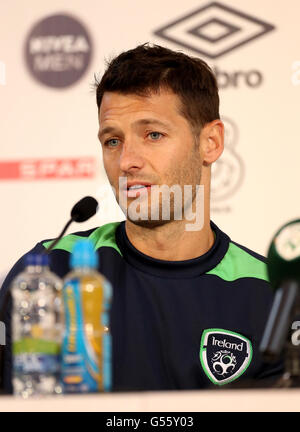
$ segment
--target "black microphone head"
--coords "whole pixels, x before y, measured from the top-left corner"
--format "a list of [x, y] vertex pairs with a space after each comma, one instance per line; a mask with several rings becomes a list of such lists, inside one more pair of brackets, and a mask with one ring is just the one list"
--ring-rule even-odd
[[71, 219], [74, 221], [79, 222], [83, 222], [87, 220], [94, 215], [95, 215], [98, 209], [98, 203], [96, 199], [90, 196], [86, 196], [76, 203], [72, 209], [71, 214]]
[[274, 289], [278, 289], [282, 282], [288, 279], [300, 281], [300, 218], [287, 223], [277, 231], [270, 245], [267, 257], [268, 271], [269, 280]]

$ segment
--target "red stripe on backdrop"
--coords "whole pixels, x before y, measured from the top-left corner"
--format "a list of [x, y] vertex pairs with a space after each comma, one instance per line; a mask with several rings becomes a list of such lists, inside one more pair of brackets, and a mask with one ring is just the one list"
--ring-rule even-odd
[[9, 161], [0, 161], [0, 180], [34, 180], [57, 179], [95, 178], [96, 166], [96, 160], [92, 157], [82, 157], [80, 158], [70, 158], [28, 159]]
[[17, 162], [0, 162], [0, 180], [9, 179], [15, 179], [19, 177], [19, 163]]

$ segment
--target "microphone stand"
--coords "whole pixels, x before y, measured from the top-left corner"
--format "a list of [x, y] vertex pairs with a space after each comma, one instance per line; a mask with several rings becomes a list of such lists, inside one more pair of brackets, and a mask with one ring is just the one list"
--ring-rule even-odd
[[75, 220], [71, 217], [70, 219], [65, 226], [62, 231], [59, 235], [50, 245], [43, 253], [45, 254], [49, 254], [49, 253], [59, 241], [63, 236], [72, 222]]

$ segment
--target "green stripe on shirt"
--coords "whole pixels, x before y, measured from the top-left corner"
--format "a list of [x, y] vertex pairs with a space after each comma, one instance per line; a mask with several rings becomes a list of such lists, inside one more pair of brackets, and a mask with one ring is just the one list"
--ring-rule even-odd
[[[114, 248], [122, 257], [122, 254], [116, 243], [115, 233], [116, 229], [120, 222], [112, 222], [114, 223], [109, 223], [95, 229], [89, 236], [90, 237], [85, 237], [73, 234], [68, 235], [63, 237], [55, 246], [53, 250], [57, 249], [66, 251], [71, 253], [76, 242], [80, 239], [85, 239], [87, 238], [93, 241], [96, 250], [104, 246]], [[53, 241], [48, 241], [43, 243], [44, 248], [48, 248]]]
[[228, 250], [224, 257], [216, 267], [206, 273], [215, 275], [226, 281], [233, 281], [241, 278], [245, 278], [249, 277], [254, 278], [261, 279], [269, 282], [267, 271], [267, 265], [262, 261], [254, 257], [236, 245], [230, 242]]

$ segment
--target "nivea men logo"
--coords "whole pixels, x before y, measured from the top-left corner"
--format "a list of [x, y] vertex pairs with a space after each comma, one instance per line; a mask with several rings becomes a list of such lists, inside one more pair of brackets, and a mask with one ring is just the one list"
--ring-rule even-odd
[[220, 57], [260, 37], [274, 29], [274, 26], [257, 18], [218, 2], [210, 2], [204, 6], [154, 31], [154, 34], [164, 39], [212, 59]]
[[202, 335], [200, 347], [200, 362], [205, 373], [214, 384], [221, 385], [231, 382], [241, 376], [247, 370], [252, 358], [252, 348], [250, 340], [240, 334], [228, 330], [218, 329], [205, 329]]
[[43, 84], [47, 86], [60, 88], [70, 86], [80, 79], [87, 69], [91, 59], [92, 51], [92, 44], [91, 39], [86, 29], [83, 24], [73, 17], [68, 15], [53, 15], [45, 18], [34, 25], [29, 34], [26, 40], [25, 53], [26, 63], [32, 75]]
[[5, 325], [1, 320], [0, 323], [0, 345], [6, 345], [6, 340], [5, 329]]

